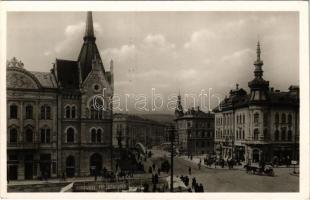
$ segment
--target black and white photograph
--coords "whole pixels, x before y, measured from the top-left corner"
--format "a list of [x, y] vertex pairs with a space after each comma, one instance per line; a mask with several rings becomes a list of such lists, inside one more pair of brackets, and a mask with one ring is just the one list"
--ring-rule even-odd
[[182, 9], [160, 10], [111, 9], [55, 10], [5, 10], [5, 60], [1, 77], [4, 81], [2, 120], [1, 146], [3, 150], [2, 179], [7, 194], [52, 193], [68, 194], [81, 193], [151, 193], [202, 193], [206, 194], [237, 193], [287, 193], [298, 194], [309, 191], [305, 185], [309, 177], [309, 131], [309, 123], [304, 121], [309, 119], [309, 67], [308, 63], [309, 55], [304, 55], [302, 29], [308, 26], [300, 12], [309, 5], [304, 2], [297, 9], [235, 10]]

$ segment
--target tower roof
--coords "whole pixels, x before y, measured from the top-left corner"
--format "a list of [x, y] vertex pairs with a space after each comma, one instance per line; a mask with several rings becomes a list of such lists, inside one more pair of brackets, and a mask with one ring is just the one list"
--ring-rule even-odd
[[92, 69], [92, 61], [95, 59], [99, 61], [99, 62], [102, 66], [103, 71], [105, 72], [99, 52], [97, 46], [95, 42], [96, 39], [94, 34], [93, 23], [92, 12], [88, 11], [87, 14], [86, 26], [84, 38], [84, 42], [81, 49], [78, 59], [78, 62], [80, 66], [81, 74], [82, 81], [84, 81], [87, 76]]
[[87, 13], [86, 27], [85, 31], [84, 40], [90, 39], [94, 39], [95, 41], [94, 31], [93, 24], [92, 13], [93, 12], [89, 11]]

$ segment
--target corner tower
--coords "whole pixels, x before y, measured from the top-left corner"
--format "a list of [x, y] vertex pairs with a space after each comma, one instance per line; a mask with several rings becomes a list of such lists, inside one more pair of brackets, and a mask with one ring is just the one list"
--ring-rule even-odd
[[254, 63], [255, 68], [254, 73], [254, 79], [248, 83], [248, 87], [249, 86], [251, 91], [250, 94], [250, 102], [262, 102], [267, 100], [268, 99], [269, 81], [265, 81], [263, 78], [263, 69], [262, 71], [263, 62], [261, 59], [261, 54], [260, 43], [258, 40], [256, 54], [257, 52], [257, 58], [255, 62]]

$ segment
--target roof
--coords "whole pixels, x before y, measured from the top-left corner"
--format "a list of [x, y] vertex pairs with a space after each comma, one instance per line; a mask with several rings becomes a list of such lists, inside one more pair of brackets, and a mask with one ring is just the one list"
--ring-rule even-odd
[[63, 88], [73, 89], [78, 88], [79, 88], [79, 74], [78, 65], [77, 61], [66, 60], [56, 59], [56, 69], [57, 77], [58, 81]]
[[188, 109], [188, 111], [184, 112], [184, 114], [176, 119], [187, 118], [212, 118], [214, 117], [214, 113], [208, 112], [204, 112], [198, 108], [196, 111], [194, 108], [190, 108], [192, 109]]
[[84, 38], [84, 42], [81, 49], [80, 53], [78, 57], [78, 61], [80, 65], [81, 75], [81, 77], [83, 81], [85, 80], [92, 69], [92, 64], [93, 60], [99, 60], [102, 68], [104, 73], [105, 72], [100, 55], [96, 43], [95, 44], [96, 39], [94, 35], [93, 24], [92, 13], [87, 11], [86, 30], [85, 34]]
[[35, 76], [42, 86], [42, 87], [47, 88], [57, 88], [57, 84], [55, 78], [53, 74], [49, 72], [44, 72], [30, 71], [30, 73], [31, 73]]
[[[268, 90], [267, 97], [268, 95], [268, 101], [267, 99], [266, 105], [275, 107], [278, 106], [298, 106], [299, 104], [299, 98], [297, 93], [296, 92], [299, 88], [298, 86], [294, 86], [289, 88], [289, 91], [285, 91], [281, 92]], [[229, 97], [224, 99], [220, 104], [220, 105], [214, 108], [212, 111], [217, 112], [234, 109], [236, 108], [247, 107], [250, 105], [250, 95], [243, 92], [238, 94], [237, 93], [233, 93], [231, 92]], [[221, 111], [220, 109], [221, 106]]]

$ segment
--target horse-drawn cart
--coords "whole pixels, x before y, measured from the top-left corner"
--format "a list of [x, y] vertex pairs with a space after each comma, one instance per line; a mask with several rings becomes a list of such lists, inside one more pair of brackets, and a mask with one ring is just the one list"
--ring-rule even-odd
[[246, 173], [251, 174], [263, 175], [274, 176], [274, 171], [272, 166], [268, 164], [268, 165], [261, 166], [252, 164], [253, 165], [246, 164], [248, 165], [244, 165], [244, 167], [246, 171]]

